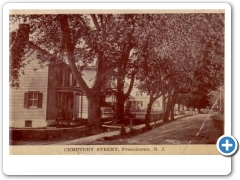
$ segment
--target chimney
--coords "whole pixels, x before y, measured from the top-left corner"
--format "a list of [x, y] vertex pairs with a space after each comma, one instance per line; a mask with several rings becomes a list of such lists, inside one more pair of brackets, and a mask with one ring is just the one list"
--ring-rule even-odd
[[18, 37], [17, 37], [20, 41], [24, 42], [28, 42], [29, 40], [30, 27], [29, 24], [19, 24], [19, 26], [17, 34]]

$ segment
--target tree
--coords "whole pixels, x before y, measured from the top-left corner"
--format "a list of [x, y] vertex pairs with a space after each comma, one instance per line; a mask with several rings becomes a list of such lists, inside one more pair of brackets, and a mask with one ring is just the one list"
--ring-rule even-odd
[[[134, 56], [132, 51], [136, 45], [135, 41], [136, 37], [134, 37], [135, 25], [135, 23], [137, 15], [124, 15], [122, 16], [121, 25], [121, 29], [123, 36], [123, 40], [121, 44], [121, 60], [118, 61], [117, 66], [117, 70], [115, 78], [116, 78], [117, 82], [116, 90], [117, 106], [117, 111], [116, 113], [117, 117], [117, 121], [123, 122], [124, 118], [124, 105], [132, 90], [134, 84], [135, 76], [137, 69], [137, 67], [133, 63], [137, 60], [133, 58]], [[126, 87], [125, 88], [127, 78], [131, 79], [130, 80], [130, 84]]]
[[[24, 62], [24, 57], [26, 50], [26, 44], [28, 36], [24, 35], [26, 34], [18, 31], [14, 32], [11, 32], [10, 35], [10, 40], [9, 45], [10, 45], [9, 49], [10, 53], [9, 51], [10, 69], [9, 78], [10, 84], [12, 88], [19, 88], [19, 77], [22, 75], [20, 74], [24, 74], [24, 70], [23, 72], [22, 69], [27, 64], [25, 63]], [[24, 29], [24, 26], [23, 28], [20, 29]], [[17, 39], [19, 40], [16, 40]]]
[[[122, 58], [127, 58], [129, 47], [125, 43], [129, 33], [127, 31], [132, 29], [130, 25], [127, 29], [125, 25], [128, 20], [124, 19], [124, 15], [112, 14], [93, 14], [89, 15], [79, 14], [48, 14], [44, 15], [12, 15], [9, 17], [13, 20], [22, 17], [26, 18], [31, 28], [30, 32], [31, 34], [31, 41], [38, 45], [42, 48], [56, 56], [56, 59], [67, 62], [75, 79], [88, 99], [89, 108], [88, 119], [92, 132], [95, 133], [100, 131], [100, 102], [102, 85], [107, 74], [117, 68], [122, 60]], [[96, 65], [96, 75], [94, 83], [92, 87], [88, 87], [82, 76], [81, 72], [90, 62]]]
[[[178, 93], [183, 92], [190, 92], [198, 90], [205, 91], [216, 88], [219, 83], [222, 82], [224, 51], [224, 16], [221, 14], [165, 14], [161, 15], [152, 15], [147, 18], [155, 20], [147, 24], [149, 28], [147, 31], [149, 35], [148, 39], [151, 39], [147, 45], [146, 51], [150, 52], [147, 56], [143, 57], [141, 62], [143, 71], [150, 72], [145, 74], [141, 72], [142, 78], [140, 77], [142, 85], [141, 86], [151, 97], [155, 89], [158, 89], [158, 96], [162, 93], [167, 95], [168, 101], [164, 116], [164, 121], [168, 121], [170, 113], [173, 120], [174, 116], [174, 107]], [[165, 62], [156, 69], [154, 67], [162, 62]], [[149, 77], [148, 81], [144, 81], [147, 75]], [[149, 80], [152, 81], [152, 85], [149, 86]], [[215, 79], [213, 81], [212, 79], [214, 75]], [[153, 101], [152, 97], [149, 102]], [[148, 106], [152, 106], [150, 102]]]
[[176, 102], [185, 106], [188, 108], [192, 108], [194, 109], [196, 108], [200, 114], [200, 109], [205, 108], [209, 106], [210, 106], [209, 98], [207, 94], [204, 94], [204, 93], [200, 91], [201, 92], [192, 92], [184, 94], [178, 94], [177, 100]]
[[[88, 99], [89, 105], [89, 124], [93, 133], [100, 132], [100, 102], [103, 85], [108, 74], [116, 70], [117, 74], [117, 88], [118, 118], [122, 119], [124, 104], [131, 91], [136, 73], [143, 91], [147, 92], [150, 96], [149, 110], [154, 99], [163, 94], [167, 94], [168, 103], [165, 113], [167, 121], [170, 111], [173, 118], [173, 108], [177, 94], [182, 91], [189, 91], [211, 83], [209, 78], [216, 77], [216, 81], [210, 86], [213, 88], [222, 81], [220, 72], [222, 71], [224, 54], [224, 16], [221, 14], [205, 14], [140, 14], [136, 15], [118, 14], [57, 14], [35, 15], [11, 15], [10, 20], [14, 23], [16, 19], [22, 18], [30, 24], [31, 41], [52, 54], [56, 60], [67, 62], [75, 79]], [[88, 87], [82, 76], [82, 71], [88, 64], [94, 64], [96, 67], [96, 74], [93, 86]], [[11, 80], [17, 79], [20, 70], [23, 66], [21, 57], [23, 53], [14, 53], [18, 56], [16, 60], [10, 60], [13, 62], [17, 61], [16, 66], [12, 66]], [[124, 82], [127, 76], [131, 81], [128, 91], [124, 93]], [[130, 54], [133, 49], [135, 49], [137, 60], [133, 60], [129, 58]], [[149, 114], [145, 117], [149, 120]]]

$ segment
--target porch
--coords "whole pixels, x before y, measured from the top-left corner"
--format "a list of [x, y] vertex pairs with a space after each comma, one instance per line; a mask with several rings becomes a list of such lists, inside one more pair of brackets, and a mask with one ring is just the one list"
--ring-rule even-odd
[[78, 87], [58, 87], [57, 89], [56, 100], [56, 104], [58, 111], [56, 119], [56, 125], [59, 126], [76, 126], [83, 125], [87, 123], [87, 116], [88, 110], [87, 112], [88, 103], [86, 97], [83, 93], [81, 89]]

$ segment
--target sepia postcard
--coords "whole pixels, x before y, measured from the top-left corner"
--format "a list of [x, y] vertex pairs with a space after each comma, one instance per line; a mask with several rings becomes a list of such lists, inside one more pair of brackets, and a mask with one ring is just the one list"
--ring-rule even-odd
[[220, 155], [215, 145], [218, 138], [224, 134], [225, 112], [225, 9], [143, 9], [96, 9], [76, 9], [63, 10], [55, 9], [50, 10], [42, 9], [9, 9], [9, 151], [9, 155]]
[[3, 172], [8, 175], [201, 175], [225, 175], [231, 173], [231, 159], [221, 155], [216, 144], [221, 136], [231, 134], [231, 6], [225, 3], [83, 3], [7, 3], [3, 8], [3, 105]]

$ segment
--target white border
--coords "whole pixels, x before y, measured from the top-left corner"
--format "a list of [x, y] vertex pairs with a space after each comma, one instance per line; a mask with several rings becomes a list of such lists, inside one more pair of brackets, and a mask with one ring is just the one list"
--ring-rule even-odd
[[178, 9], [176, 10], [183, 9], [181, 10], [196, 9], [200, 10], [211, 9], [229, 9], [231, 12], [231, 6], [227, 3], [144, 3], [140, 2], [142, 3], [46, 3], [6, 3], [3, 8], [8, 10], [11, 9], [61, 9], [65, 10], [70, 9], [119, 9], [131, 9], [129, 10], [138, 9], [167, 9], [171, 10]]
[[225, 9], [226, 25], [225, 23], [226, 30], [225, 47], [226, 49], [225, 80], [225, 101], [225, 134], [231, 134], [231, 8], [229, 4], [223, 3], [208, 3], [204, 4], [200, 3], [176, 3], [172, 4], [147, 3], [94, 3], [94, 7], [92, 3], [63, 3], [59, 4], [51, 3], [44, 4], [36, 3], [14, 3], [4, 4], [3, 11], [3, 53], [4, 51], [3, 62], [3, 117], [3, 131], [4, 135], [3, 142], [3, 173], [10, 175], [204, 175], [228, 175], [231, 171], [231, 159], [220, 155], [214, 155], [190, 156], [186, 155], [178, 156], [171, 156], [147, 155], [139, 156], [135, 155], [119, 156], [100, 156], [102, 155], [86, 156], [83, 155], [79, 156], [33, 156], [35, 155], [27, 156], [9, 155], [9, 121], [9, 101], [8, 62], [8, 51], [9, 53], [8, 44], [8, 26], [8, 15], [9, 9], [75, 9], [79, 8], [84, 9], [154, 9], [158, 8], [165, 9]]

